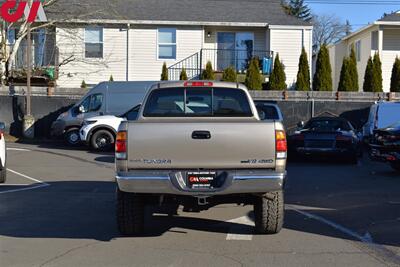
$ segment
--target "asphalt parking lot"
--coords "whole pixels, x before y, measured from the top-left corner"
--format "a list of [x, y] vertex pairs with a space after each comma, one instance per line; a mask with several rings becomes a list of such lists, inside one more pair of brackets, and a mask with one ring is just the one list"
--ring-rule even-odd
[[184, 213], [180, 211], [177, 216], [168, 216], [152, 208], [148, 210], [146, 229], [146, 235], [139, 237], [120, 237], [115, 220], [115, 190], [112, 154], [94, 154], [81, 149], [74, 150], [34, 145], [9, 144], [8, 155], [8, 183], [0, 186], [0, 266], [249, 266], [400, 266], [400, 175], [384, 164], [374, 163], [365, 158], [356, 165], [318, 161], [290, 162], [288, 167], [289, 179], [286, 192], [286, 217], [284, 229], [279, 235], [269, 236], [253, 235], [252, 207], [239, 207], [232, 205], [221, 206], [202, 213]]

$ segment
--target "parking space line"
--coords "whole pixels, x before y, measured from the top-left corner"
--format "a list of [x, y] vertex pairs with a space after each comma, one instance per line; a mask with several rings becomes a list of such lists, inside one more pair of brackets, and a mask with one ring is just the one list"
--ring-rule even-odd
[[10, 169], [7, 169], [7, 172], [8, 171], [22, 177], [35, 182], [39, 184], [37, 185], [30, 186], [28, 185], [11, 185], [7, 184], [4, 186], [29, 186], [27, 187], [3, 191], [0, 192], [0, 195], [3, 194], [19, 192], [24, 191], [32, 190], [50, 186], [51, 185], [47, 183], [34, 178], [29, 176]]
[[32, 150], [20, 148], [13, 148], [9, 147], [8, 149], [7, 147], [7, 151], [20, 151], [25, 152], [29, 152]]
[[244, 216], [239, 218], [228, 221], [230, 223], [234, 224], [230, 229], [230, 233], [227, 234], [226, 239], [227, 240], [232, 240], [251, 241], [253, 238], [253, 228], [255, 225], [253, 221], [248, 217]]
[[8, 171], [15, 174], [27, 179], [31, 180], [38, 183], [48, 185], [48, 184], [44, 182], [37, 179], [33, 178], [29, 176], [7, 168]]

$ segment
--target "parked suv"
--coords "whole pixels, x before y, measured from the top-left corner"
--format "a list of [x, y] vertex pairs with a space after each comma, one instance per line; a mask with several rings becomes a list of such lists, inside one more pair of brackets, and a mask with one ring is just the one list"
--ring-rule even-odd
[[5, 124], [1, 122], [0, 123], [0, 183], [4, 183], [6, 180], [6, 147], [4, 134], [5, 128]]
[[144, 209], [146, 205], [170, 203], [183, 206], [185, 211], [197, 211], [206, 210], [214, 206], [226, 203], [245, 204], [254, 206], [256, 232], [262, 234], [276, 234], [281, 230], [284, 218], [284, 186], [286, 178], [286, 166], [287, 150], [286, 135], [282, 123], [278, 121], [261, 121], [254, 103], [245, 86], [234, 83], [203, 81], [160, 83], [152, 87], [140, 109], [137, 121], [122, 121], [117, 135], [116, 148], [116, 180], [118, 185], [117, 196], [117, 222], [121, 234], [132, 235], [141, 233], [144, 228]]

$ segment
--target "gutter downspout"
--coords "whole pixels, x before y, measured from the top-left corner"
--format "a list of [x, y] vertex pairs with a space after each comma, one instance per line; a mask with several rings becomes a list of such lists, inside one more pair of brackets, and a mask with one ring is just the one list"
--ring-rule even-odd
[[129, 45], [130, 33], [129, 35], [130, 30], [130, 26], [131, 26], [129, 22], [127, 25], [127, 32], [126, 49], [126, 81], [129, 81]]

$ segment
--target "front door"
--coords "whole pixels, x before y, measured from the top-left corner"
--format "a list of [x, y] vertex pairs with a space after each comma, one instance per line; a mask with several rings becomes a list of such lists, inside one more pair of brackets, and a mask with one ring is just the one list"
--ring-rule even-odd
[[217, 36], [218, 51], [217, 52], [217, 71], [222, 71], [230, 66], [235, 67], [239, 71], [243, 71], [247, 68], [249, 60], [253, 57], [254, 43], [254, 33], [248, 32], [219, 32]]

